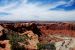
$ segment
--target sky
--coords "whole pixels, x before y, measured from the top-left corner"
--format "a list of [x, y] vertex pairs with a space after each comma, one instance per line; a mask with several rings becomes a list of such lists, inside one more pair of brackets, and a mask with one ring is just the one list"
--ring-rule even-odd
[[11, 21], [75, 21], [75, 0], [0, 0], [0, 18], [1, 22], [2, 20]]

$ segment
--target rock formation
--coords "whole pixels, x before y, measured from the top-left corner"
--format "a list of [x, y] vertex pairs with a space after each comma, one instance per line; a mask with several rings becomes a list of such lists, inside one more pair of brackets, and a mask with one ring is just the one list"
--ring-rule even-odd
[[38, 49], [37, 46], [38, 42], [39, 44], [38, 36], [31, 31], [27, 31], [25, 32], [19, 35], [21, 35], [21, 36], [25, 34], [27, 34], [30, 39], [25, 40], [29, 43], [27, 44], [29, 45], [22, 44], [24, 43], [19, 43], [19, 44], [23, 45], [21, 44], [25, 45], [23, 46], [27, 49], [32, 49], [32, 50], [36, 49], [34, 50]]

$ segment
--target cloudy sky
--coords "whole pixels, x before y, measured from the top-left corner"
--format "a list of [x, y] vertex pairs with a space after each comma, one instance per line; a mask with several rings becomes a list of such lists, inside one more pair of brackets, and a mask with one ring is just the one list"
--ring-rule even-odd
[[39, 21], [37, 20], [42, 21], [75, 21], [75, 0], [0, 0], [0, 20], [15, 21], [25, 21], [23, 20], [30, 21]]

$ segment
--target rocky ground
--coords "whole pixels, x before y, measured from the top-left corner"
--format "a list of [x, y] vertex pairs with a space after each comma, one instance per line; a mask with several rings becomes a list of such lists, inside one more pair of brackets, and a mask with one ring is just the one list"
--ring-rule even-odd
[[49, 23], [41, 23], [27, 22], [28, 23], [24, 22], [20, 22], [22, 23], [4, 23], [2, 24], [1, 22], [0, 27], [0, 50], [16, 50], [14, 49], [19, 50], [75, 50], [75, 23], [65, 22], [57, 22], [51, 23], [53, 22]]

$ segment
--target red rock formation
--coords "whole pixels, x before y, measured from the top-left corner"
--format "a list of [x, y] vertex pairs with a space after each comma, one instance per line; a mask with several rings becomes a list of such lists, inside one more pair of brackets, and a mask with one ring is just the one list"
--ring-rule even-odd
[[[75, 36], [75, 23], [70, 23], [70, 22], [56, 22], [56, 23], [54, 22], [54, 23], [47, 23], [47, 24], [46, 23], [43, 23], [43, 24], [42, 23], [38, 23], [36, 25], [32, 23], [13, 23], [13, 24], [4, 24], [2, 25], [4, 28], [10, 29], [14, 31], [17, 31], [17, 32], [24, 32], [27, 29], [27, 30], [33, 30], [34, 33], [36, 28], [35, 27], [38, 27], [39, 29], [37, 29], [38, 31], [36, 33], [38, 32], [40, 34], [40, 32], [43, 34], [61, 34], [61, 35], [67, 35], [67, 36]], [[41, 29], [39, 30], [39, 29]], [[41, 31], [40, 30], [41, 30]], [[40, 32], [39, 31], [40, 31]]]
[[2, 45], [2, 49], [1, 47], [0, 50], [11, 50], [11, 46], [9, 42], [9, 40], [3, 40], [5, 41], [0, 41], [0, 44]]

